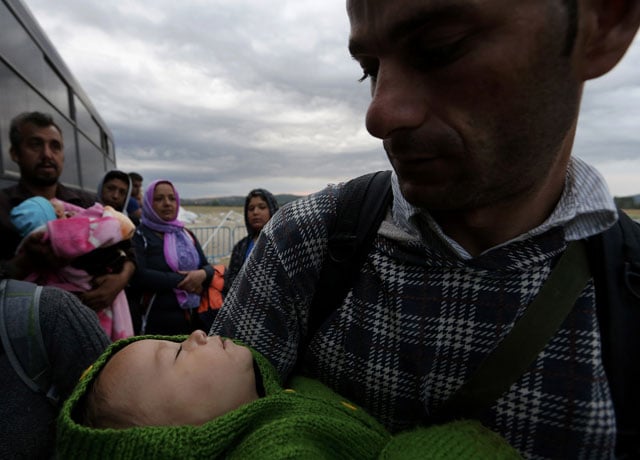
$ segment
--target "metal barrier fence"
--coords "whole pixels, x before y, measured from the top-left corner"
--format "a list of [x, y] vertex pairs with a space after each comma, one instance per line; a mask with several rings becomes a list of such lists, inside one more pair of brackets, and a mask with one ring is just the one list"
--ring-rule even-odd
[[247, 235], [246, 226], [236, 225], [234, 226], [189, 226], [188, 228], [193, 232], [200, 243], [207, 258], [210, 263], [217, 263], [222, 259], [230, 256], [233, 246], [241, 239]]

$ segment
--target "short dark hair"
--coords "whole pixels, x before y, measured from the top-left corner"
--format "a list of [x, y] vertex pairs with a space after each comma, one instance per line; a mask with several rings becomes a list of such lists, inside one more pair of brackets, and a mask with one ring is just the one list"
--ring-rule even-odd
[[54, 126], [62, 136], [61, 128], [56, 124], [51, 115], [35, 111], [33, 112], [25, 112], [16, 116], [11, 120], [9, 134], [11, 148], [19, 152], [19, 147], [22, 141], [21, 130], [22, 126], [28, 123], [31, 123], [42, 128]]
[[129, 186], [130, 186], [130, 176], [126, 173], [122, 171], [118, 170], [110, 170], [110, 171], [106, 173], [103, 179], [103, 185], [109, 181], [116, 179], [120, 180]]
[[143, 178], [139, 173], [135, 172], [130, 172], [129, 175], [132, 181], [138, 181], [142, 182], [143, 180]]

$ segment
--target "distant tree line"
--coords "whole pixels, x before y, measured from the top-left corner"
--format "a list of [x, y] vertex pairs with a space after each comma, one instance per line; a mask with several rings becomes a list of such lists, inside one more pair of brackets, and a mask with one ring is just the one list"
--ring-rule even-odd
[[[245, 196], [226, 196], [228, 197], [202, 198], [198, 198], [192, 199], [184, 198], [180, 199], [182, 204], [192, 206], [244, 206]], [[279, 204], [281, 206], [287, 203], [303, 197], [299, 195], [285, 194], [279, 194], [274, 196]]]
[[618, 197], [614, 197], [614, 200], [617, 206], [622, 209], [640, 209], [640, 195], [632, 195], [634, 196]]

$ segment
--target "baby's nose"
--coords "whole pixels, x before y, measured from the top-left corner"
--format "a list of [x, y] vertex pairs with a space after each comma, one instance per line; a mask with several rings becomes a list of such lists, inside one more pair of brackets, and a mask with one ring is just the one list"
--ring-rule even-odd
[[201, 345], [206, 344], [208, 340], [207, 336], [205, 332], [201, 330], [196, 330], [191, 333], [188, 339], [190, 341], [197, 345]]

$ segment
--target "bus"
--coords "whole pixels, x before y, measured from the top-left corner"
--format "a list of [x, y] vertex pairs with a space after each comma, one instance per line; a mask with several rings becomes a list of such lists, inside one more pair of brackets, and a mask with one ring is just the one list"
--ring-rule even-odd
[[[9, 128], [11, 119], [22, 112], [35, 111], [49, 113], [61, 128], [64, 140], [65, 162], [61, 182], [67, 186], [94, 192], [106, 171], [116, 168], [116, 158], [113, 135], [78, 82], [72, 74], [26, 5], [20, 0], [0, 0], [0, 189], [11, 185], [19, 179], [19, 168], [10, 156]], [[53, 9], [56, 2], [51, 2]]]

